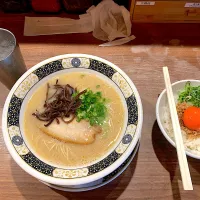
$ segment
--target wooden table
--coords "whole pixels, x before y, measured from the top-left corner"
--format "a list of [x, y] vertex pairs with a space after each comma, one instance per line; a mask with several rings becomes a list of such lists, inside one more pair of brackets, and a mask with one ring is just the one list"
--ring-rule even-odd
[[[103, 187], [92, 191], [80, 193], [73, 193], [63, 192], [51, 189], [26, 173], [13, 161], [6, 148], [1, 133], [0, 136], [0, 156], [1, 160], [0, 169], [0, 199], [5, 200], [13, 199], [18, 200], [26, 199], [37, 200], [59, 200], [66, 199], [70, 200], [81, 199], [119, 199], [123, 200], [130, 199], [139, 199], [143, 200], [150, 199], [155, 200], [170, 199], [195, 200], [200, 199], [200, 161], [190, 158], [188, 160], [194, 187], [194, 191], [187, 192], [183, 190], [175, 149], [166, 141], [159, 129], [156, 121], [155, 108], [157, 97], [164, 87], [162, 71], [162, 66], [168, 65], [171, 75], [172, 82], [183, 79], [199, 79], [200, 75], [200, 54], [199, 41], [198, 37], [200, 32], [199, 25], [156, 25], [140, 24], [134, 25], [134, 34], [139, 38], [127, 45], [116, 47], [103, 48], [97, 46], [102, 42], [92, 38], [92, 34], [73, 35], [29, 37], [22, 37], [24, 16], [13, 17], [13, 15], [0, 16], [0, 26], [9, 29], [14, 32], [20, 45], [21, 50], [26, 64], [28, 68], [47, 58], [61, 54], [74, 53], [84, 53], [99, 56], [112, 62], [118, 66], [126, 72], [135, 84], [138, 89], [141, 96], [144, 110], [144, 120], [141, 143], [138, 153], [126, 171], [115, 180]], [[0, 85], [0, 105], [1, 113], [8, 91], [3, 85]], [[168, 31], [173, 28], [174, 32]]]

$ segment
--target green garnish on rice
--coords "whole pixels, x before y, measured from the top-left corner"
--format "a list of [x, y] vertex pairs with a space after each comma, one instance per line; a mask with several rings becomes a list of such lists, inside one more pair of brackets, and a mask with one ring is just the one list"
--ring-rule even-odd
[[191, 86], [191, 83], [189, 82], [187, 82], [183, 91], [181, 91], [179, 95], [178, 100], [181, 103], [185, 102], [187, 103], [191, 103], [193, 106], [200, 107], [200, 86]]

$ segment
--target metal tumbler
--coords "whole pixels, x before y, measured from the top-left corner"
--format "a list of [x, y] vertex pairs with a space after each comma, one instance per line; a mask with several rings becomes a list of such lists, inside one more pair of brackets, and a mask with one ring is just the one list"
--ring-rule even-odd
[[16, 41], [16, 39], [13, 33], [8, 30], [1, 28], [0, 29], [0, 81], [9, 89], [13, 88], [12, 87], [21, 75], [26, 71], [26, 67], [20, 50], [19, 46]]

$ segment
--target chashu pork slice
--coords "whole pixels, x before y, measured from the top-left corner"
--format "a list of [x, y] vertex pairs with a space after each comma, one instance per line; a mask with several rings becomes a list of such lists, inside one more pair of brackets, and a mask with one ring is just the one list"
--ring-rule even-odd
[[60, 141], [73, 143], [80, 144], [90, 144], [94, 142], [96, 134], [97, 134], [101, 133], [102, 129], [98, 126], [90, 126], [89, 122], [82, 120], [79, 122], [75, 121], [77, 120], [75, 118], [72, 122], [67, 124], [65, 123], [64, 123], [61, 119], [59, 124], [58, 125], [55, 119], [48, 127], [45, 127], [44, 124], [39, 127], [42, 132]]

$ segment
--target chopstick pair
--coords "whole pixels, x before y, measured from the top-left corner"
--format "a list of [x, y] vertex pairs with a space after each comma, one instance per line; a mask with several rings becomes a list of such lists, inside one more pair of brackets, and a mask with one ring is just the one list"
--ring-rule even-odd
[[182, 179], [183, 185], [184, 190], [193, 190], [193, 186], [192, 183], [189, 169], [184, 147], [182, 135], [178, 117], [177, 113], [176, 106], [174, 99], [173, 91], [172, 90], [170, 78], [169, 74], [168, 67], [163, 67], [163, 72], [167, 94], [169, 107], [170, 108], [170, 112], [174, 134], [175, 141], [178, 158], [179, 165]]

